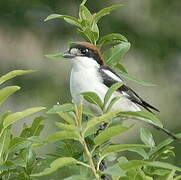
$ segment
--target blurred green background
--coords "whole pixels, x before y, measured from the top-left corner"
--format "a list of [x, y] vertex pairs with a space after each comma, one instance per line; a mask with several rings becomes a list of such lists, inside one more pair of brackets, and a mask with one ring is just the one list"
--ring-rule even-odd
[[[66, 14], [77, 16], [80, 0], [33, 0], [29, 1], [21, 0], [0, 0], [0, 75], [4, 74], [11, 70], [20, 69], [35, 69], [40, 70], [35, 73], [14, 79], [10, 84], [15, 84], [22, 87], [21, 91], [12, 96], [0, 111], [9, 110], [16, 111], [35, 106], [44, 106], [49, 108], [58, 102], [63, 103], [71, 101], [69, 89], [69, 75], [71, 67], [69, 62], [58, 60], [49, 60], [45, 58], [45, 54], [64, 52], [68, 47], [68, 42], [73, 41], [81, 41], [82, 39], [75, 32], [75, 28], [67, 24], [62, 20], [53, 20], [45, 23], [43, 20], [49, 15], [53, 13]], [[144, 87], [131, 82], [126, 82], [132, 87], [145, 99], [161, 111], [158, 115], [165, 127], [175, 132], [181, 132], [181, 124], [180, 126], [181, 113], [180, 109], [181, 105], [181, 50], [181, 19], [181, 1], [177, 0], [170, 1], [168, 0], [133, 0], [135, 1], [128, 0], [124, 1], [118, 0], [107, 1], [89, 0], [87, 5], [93, 13], [104, 7], [117, 3], [122, 3], [124, 6], [105, 18], [100, 22], [101, 36], [113, 32], [122, 34], [128, 38], [132, 45], [131, 49], [125, 57], [123, 63], [128, 69], [129, 73], [146, 81], [155, 83], [159, 86], [151, 87]], [[127, 141], [132, 142], [139, 138], [139, 132], [138, 127], [142, 124], [139, 124], [128, 134], [120, 140], [123, 142]], [[53, 127], [54, 117], [50, 116], [44, 123], [47, 124], [44, 136], [50, 131], [53, 131]], [[181, 161], [180, 144], [175, 143], [177, 156], [174, 163], [181, 166]], [[161, 132], [152, 129], [155, 138], [158, 142], [167, 136]], [[14, 129], [16, 134], [21, 127], [22, 121], [17, 123]], [[49, 151], [44, 148], [44, 152]]]

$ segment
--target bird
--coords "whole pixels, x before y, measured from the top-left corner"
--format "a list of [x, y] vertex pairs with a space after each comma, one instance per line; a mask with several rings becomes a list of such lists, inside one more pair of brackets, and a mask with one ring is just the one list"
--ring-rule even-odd
[[[73, 103], [80, 104], [83, 100], [82, 93], [87, 92], [93, 92], [97, 94], [100, 98], [103, 101], [106, 94], [109, 88], [116, 83], [123, 83], [112, 95], [109, 101], [115, 97], [120, 97], [116, 103], [112, 106], [111, 111], [116, 111], [114, 110], [123, 111], [127, 111], [136, 112], [141, 111], [141, 107], [154, 114], [153, 111], [160, 112], [157, 108], [151, 105], [141, 98], [134, 90], [127, 86], [121, 77], [110, 67], [105, 64], [101, 51], [94, 45], [88, 42], [79, 42], [71, 44], [69, 50], [63, 53], [63, 57], [71, 60], [72, 64], [72, 68], [70, 78], [70, 90], [72, 98]], [[161, 130], [171, 137], [175, 140], [179, 140], [178, 139], [175, 134], [174, 134], [165, 128], [157, 125], [153, 123], [148, 123], [157, 129]], [[88, 102], [84, 101], [84, 105], [93, 110], [96, 115], [100, 113], [96, 105], [91, 104]]]
[[[111, 110], [130, 111], [141, 111], [140, 106], [144, 108], [148, 111], [153, 113], [152, 110], [159, 112], [159, 110], [142, 99], [136, 92], [126, 85], [121, 77], [111, 68], [105, 64], [103, 59], [102, 54], [98, 48], [94, 45], [90, 43], [86, 42], [78, 42], [70, 46], [69, 50], [64, 53], [62, 57], [71, 59], [73, 64], [70, 77], [70, 90], [73, 102], [79, 104], [82, 100], [81, 94], [85, 92], [93, 92], [97, 94], [102, 101], [104, 98], [106, 93], [110, 87], [114, 84], [119, 82], [123, 83], [121, 87], [116, 90], [113, 94], [110, 100], [115, 97], [121, 97], [113, 106]], [[96, 111], [96, 109], [93, 104], [85, 103], [88, 107]]]

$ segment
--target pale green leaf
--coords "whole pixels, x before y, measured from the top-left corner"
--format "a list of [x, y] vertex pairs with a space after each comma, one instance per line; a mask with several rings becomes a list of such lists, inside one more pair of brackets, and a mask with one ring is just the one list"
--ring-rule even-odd
[[107, 168], [107, 169], [103, 171], [103, 173], [118, 177], [120, 178], [121, 177], [126, 177], [126, 173], [120, 168], [118, 164], [116, 164], [112, 166]]
[[119, 44], [113, 47], [112, 47], [104, 52], [103, 55], [104, 58], [107, 65], [114, 66], [116, 66], [119, 62], [120, 64], [120, 62], [125, 54], [126, 54], [130, 47], [130, 43], [128, 42], [123, 42]]
[[58, 115], [64, 120], [68, 123], [71, 124], [75, 124], [74, 121], [74, 120], [71, 115], [67, 113], [59, 112]]
[[85, 5], [87, 1], [88, 0], [83, 0], [81, 4], [81, 5]]
[[5, 129], [7, 127], [16, 121], [24, 118], [40, 111], [46, 109], [45, 107], [36, 107], [34, 108], [30, 108], [25, 110], [21, 112], [19, 112], [13, 113], [7, 116], [4, 120], [3, 125]]
[[150, 146], [143, 145], [139, 144], [120, 144], [118, 145], [111, 145], [106, 148], [102, 153], [101, 151], [101, 156], [105, 157], [106, 156], [116, 152], [120, 152], [130, 150], [134, 148], [139, 148], [137, 149], [144, 148], [150, 148]]
[[65, 59], [61, 53], [58, 53], [54, 54], [49, 54], [44, 56], [47, 57], [47, 58], [57, 60], [58, 59], [65, 60]]
[[41, 123], [41, 121], [45, 120], [45, 117], [41, 116], [40, 117], [36, 117], [33, 121], [33, 122], [30, 128], [30, 136], [39, 136], [39, 135], [41, 131], [40, 130], [42, 126], [43, 125], [39, 123]]
[[75, 26], [80, 27], [80, 24], [78, 20], [76, 20], [78, 19], [72, 16], [64, 15], [56, 14], [52, 14], [48, 16], [44, 21], [46, 21], [59, 18], [59, 19], [63, 19], [70, 24]]
[[110, 99], [113, 93], [123, 85], [123, 83], [119, 82], [114, 84], [108, 89], [108, 90], [104, 98], [104, 107], [106, 107], [108, 102], [109, 102]]
[[150, 146], [155, 146], [155, 142], [151, 133], [148, 129], [142, 128], [140, 130], [140, 137], [143, 143]]
[[72, 176], [71, 176], [67, 178], [63, 179], [64, 180], [91, 180], [91, 179], [85, 176], [79, 175], [74, 175]]
[[78, 31], [84, 39], [95, 45], [96, 45], [96, 42], [98, 35], [96, 32], [92, 31], [91, 27], [86, 26], [85, 28], [81, 30], [79, 28]]
[[85, 131], [86, 131], [95, 126], [98, 124], [103, 123], [101, 122], [106, 122], [110, 120], [114, 117], [118, 115], [120, 112], [121, 111], [112, 111], [114, 112], [109, 112], [104, 114], [101, 116], [92, 118], [92, 119], [87, 122], [87, 127]]
[[69, 112], [75, 110], [75, 106], [73, 104], [69, 103], [66, 103], [62, 105], [54, 105], [53, 108], [52, 108], [46, 113], [49, 114], [53, 114], [63, 112]]
[[94, 17], [94, 21], [97, 23], [100, 19], [106, 15], [110, 14], [110, 12], [121, 7], [123, 5], [120, 4], [116, 4], [118, 5], [115, 5], [101, 9], [99, 12], [98, 11]]
[[11, 114], [11, 113], [12, 112], [8, 111], [4, 113], [0, 116], [0, 130], [1, 134], [3, 130], [3, 124], [4, 120], [7, 116]]
[[6, 87], [2, 89], [0, 89], [0, 105], [12, 94], [20, 89], [20, 87], [18, 86], [9, 86], [7, 87]]
[[122, 35], [118, 33], [112, 33], [107, 35], [106, 35], [101, 38], [100, 39], [98, 42], [98, 46], [101, 48], [103, 46], [111, 44], [112, 45], [116, 45], [121, 43], [122, 42], [128, 42], [128, 40]]
[[79, 10], [79, 17], [81, 21], [84, 20], [88, 23], [86, 24], [89, 25], [93, 17], [91, 13], [87, 7], [82, 4], [81, 3]]
[[119, 97], [114, 97], [110, 102], [108, 105], [107, 110], [106, 108], [106, 112], [109, 112], [112, 108], [115, 103], [121, 98]]
[[124, 116], [135, 118], [141, 121], [149, 123], [149, 124], [158, 126], [162, 128], [163, 126], [161, 122], [156, 116], [149, 112], [140, 111], [136, 112], [135, 112], [127, 111], [129, 112], [120, 112], [120, 115], [124, 115], [122, 116], [126, 115]]
[[16, 70], [12, 71], [0, 77], [0, 84], [4, 83], [4, 82], [17, 76], [23, 75], [28, 73], [35, 72], [37, 71], [35, 70]]
[[80, 93], [83, 95], [84, 99], [93, 104], [95, 104], [101, 108], [102, 110], [103, 106], [103, 103], [99, 96], [95, 93], [93, 92], [82, 92], [84, 93]]
[[181, 175], [179, 175], [177, 176], [172, 180], [180, 180], [181, 179]]
[[127, 70], [123, 65], [119, 63], [115, 66], [119, 71], [120, 72], [124, 72], [122, 73], [128, 74], [129, 77], [129, 75]]
[[10, 141], [11, 137], [11, 133], [9, 128], [6, 128], [3, 132], [2, 134], [1, 132], [0, 141], [0, 165], [2, 165], [4, 161], [4, 156], [5, 158], [7, 153], [8, 155], [8, 148]]
[[147, 166], [155, 167], [160, 168], [174, 170], [181, 172], [181, 168], [171, 164], [163, 162], [155, 161], [150, 162], [150, 161], [134, 160], [130, 160], [132, 161], [129, 161], [125, 163], [121, 164], [120, 162], [119, 167], [125, 171], [127, 171], [131, 169], [132, 168], [144, 166], [146, 165]]
[[95, 137], [94, 141], [96, 145], [99, 145], [106, 141], [111, 139], [111, 138], [124, 132], [128, 130], [129, 129], [131, 128], [129, 127], [119, 125], [115, 125], [117, 126], [114, 126], [107, 128], [97, 136]]
[[27, 140], [29, 139], [22, 137], [16, 137], [12, 139], [9, 146], [8, 151], [12, 153], [12, 152], [16, 152], [20, 150], [28, 147], [30, 143], [31, 142]]
[[[158, 152], [162, 149], [166, 147], [172, 143], [173, 141], [174, 143], [174, 139], [172, 138], [167, 138], [167, 139], [161, 142], [155, 147], [151, 150], [149, 154], [152, 155], [157, 152]], [[180, 133], [176, 135], [177, 138], [181, 138], [181, 133]]]
[[[136, 152], [137, 153], [145, 159], [148, 159], [149, 156], [148, 155], [146, 152], [143, 148], [132, 148], [127, 151]], [[151, 148], [151, 147], [150, 146], [150, 148]]]
[[70, 131], [76, 131], [77, 130], [76, 126], [72, 125], [64, 124], [66, 123], [55, 122], [55, 125], [59, 128], [63, 130]]
[[64, 131], [66, 130], [62, 131], [59, 131], [49, 135], [49, 136], [46, 137], [45, 141], [50, 142], [59, 141], [57, 140], [71, 139], [78, 140], [79, 138], [78, 134], [74, 132], [68, 131]]
[[40, 176], [45, 176], [50, 174], [56, 171], [60, 168], [68, 165], [72, 165], [77, 163], [78, 161], [75, 159], [71, 157], [62, 157], [64, 158], [59, 158], [54, 161], [50, 164], [50, 167], [43, 170], [42, 172], [30, 175], [33, 177]]

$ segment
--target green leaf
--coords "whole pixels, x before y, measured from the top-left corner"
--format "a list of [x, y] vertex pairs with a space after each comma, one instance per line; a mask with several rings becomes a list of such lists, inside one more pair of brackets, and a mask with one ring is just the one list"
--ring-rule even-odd
[[131, 148], [133, 149], [129, 149], [128, 151], [135, 152], [137, 153], [145, 159], [148, 159], [149, 158], [148, 155], [143, 148]]
[[5, 158], [7, 153], [8, 155], [8, 148], [11, 138], [11, 133], [9, 128], [8, 128], [4, 130], [0, 137], [0, 164], [1, 166], [4, 162], [4, 156]]
[[88, 0], [83, 0], [81, 4], [81, 5], [85, 5], [87, 1]]
[[85, 39], [85, 41], [87, 41], [94, 44], [94, 35], [90, 34], [92, 35], [88, 35], [86, 31], [85, 30], [77, 29], [77, 33]]
[[102, 46], [108, 45], [106, 44], [111, 44], [115, 45], [119, 44], [123, 42], [128, 42], [128, 40], [122, 35], [118, 33], [113, 33], [106, 35], [99, 39], [101, 40], [98, 41], [98, 45], [101, 49]]
[[30, 128], [30, 136], [39, 136], [39, 135], [41, 131], [40, 132], [40, 127], [43, 126], [39, 123], [41, 123], [41, 121], [45, 120], [45, 117], [41, 116], [36, 118], [35, 118]]
[[42, 176], [48, 175], [56, 171], [61, 167], [65, 167], [64, 166], [76, 164], [78, 161], [75, 159], [71, 157], [62, 157], [64, 158], [59, 158], [54, 161], [50, 164], [50, 167], [43, 170], [42, 172], [30, 175], [33, 177]]
[[172, 180], [180, 180], [181, 179], [181, 175], [179, 175]]
[[140, 137], [143, 143], [147, 145], [152, 146], [152, 147], [155, 146], [155, 142], [151, 133], [148, 129], [142, 128], [140, 128]]
[[88, 23], [86, 24], [89, 25], [93, 17], [91, 13], [87, 7], [82, 4], [80, 6], [79, 13], [79, 17], [81, 21], [84, 20]]
[[74, 132], [67, 131], [63, 130], [65, 131], [59, 131], [49, 135], [49, 136], [46, 137], [45, 141], [50, 142], [59, 141], [57, 140], [71, 139], [78, 140], [79, 138], [78, 134]]
[[3, 113], [0, 117], [0, 130], [1, 134], [3, 130], [3, 124], [4, 120], [7, 116], [11, 114], [11, 112], [10, 111]]
[[124, 73], [128, 74], [129, 77], [129, 75], [127, 69], [121, 64], [119, 62], [115, 67], [120, 71]]
[[119, 164], [119, 167], [125, 171], [127, 171], [131, 169], [132, 168], [144, 166], [146, 166], [144, 165], [154, 167], [168, 169], [173, 170], [173, 169], [180, 172], [181, 170], [181, 168], [178, 167], [168, 163], [156, 161], [151, 161], [153, 162], [148, 161], [136, 160], [132, 160], [125, 163], [121, 164]]
[[26, 166], [26, 170], [28, 174], [31, 174], [31, 172], [33, 168], [34, 164], [36, 160], [36, 155], [31, 146], [27, 148], [23, 153], [23, 159], [25, 160]]
[[124, 116], [135, 118], [141, 121], [143, 121], [149, 124], [154, 125], [155, 125], [162, 128], [163, 126], [161, 122], [156, 116], [149, 112], [137, 111], [139, 112], [131, 112], [127, 111], [129, 112], [120, 112], [120, 115], [126, 115]]
[[75, 175], [71, 176], [67, 178], [63, 179], [64, 180], [90, 180], [88, 177], [80, 175]]
[[65, 59], [61, 53], [58, 53], [54, 54], [49, 54], [44, 56], [50, 59], [56, 59], [57, 60], [58, 59], [65, 60]]
[[111, 145], [108, 147], [102, 152], [101, 151], [101, 155], [104, 159], [104, 157], [116, 152], [120, 152], [130, 150], [134, 148], [139, 148], [137, 149], [144, 148], [150, 148], [149, 146], [138, 144], [121, 144], [117, 145]]
[[21, 112], [19, 112], [13, 113], [7, 116], [4, 120], [3, 124], [4, 128], [6, 128], [10, 125], [14, 123], [14, 122], [18, 120], [23, 119], [23, 118], [38, 112], [47, 108], [43, 107], [36, 107], [34, 108], [30, 108], [25, 110]]
[[75, 109], [75, 108], [74, 104], [68, 103], [66, 103], [62, 105], [54, 105], [53, 108], [52, 108], [46, 113], [49, 114], [53, 114], [63, 112], [68, 112], [76, 110]]
[[83, 95], [84, 99], [88, 101], [90, 103], [94, 104], [98, 106], [102, 109], [103, 107], [103, 103], [99, 96], [95, 93], [93, 92], [82, 92], [84, 93], [80, 93]]
[[18, 76], [33, 72], [36, 72], [36, 70], [16, 70], [12, 71], [0, 77], [0, 85], [6, 81], [15, 77]]
[[153, 170], [147, 174], [153, 175], [164, 176], [169, 174], [170, 172], [170, 170], [160, 169], [157, 169]]
[[[91, 27], [91, 29], [94, 35], [94, 41], [97, 42], [97, 41], [99, 38], [99, 30], [98, 26], [94, 21]], [[94, 44], [96, 45], [96, 43]]]
[[20, 89], [20, 87], [18, 86], [9, 86], [7, 87], [6, 87], [2, 89], [0, 89], [0, 105], [12, 94]]
[[94, 127], [99, 124], [103, 122], [106, 122], [110, 120], [114, 117], [118, 115], [120, 112], [121, 111], [114, 111], [106, 113], [101, 116], [92, 118], [92, 119], [87, 122], [87, 126], [85, 130], [85, 132], [89, 131], [92, 127]]
[[110, 14], [110, 12], [121, 7], [123, 5], [119, 4], [116, 4], [118, 5], [115, 5], [101, 9], [98, 13], [96, 13], [94, 17], [94, 21], [97, 23], [100, 19], [106, 15]]
[[103, 54], [103, 58], [105, 59], [106, 64], [112, 66], [116, 66], [122, 59], [125, 54], [126, 54], [130, 47], [130, 43], [128, 42], [123, 42], [119, 44], [113, 47], [112, 47], [104, 52]]
[[119, 63], [119, 66], [117, 63], [116, 67], [118, 68], [116, 68], [118, 73], [120, 76], [132, 81], [144, 86], [156, 86], [156, 84], [150, 83], [137, 78], [131, 75], [126, 72], [125, 73], [123, 69], [122, 68], [122, 66], [121, 68]]
[[59, 18], [62, 19], [63, 19], [68, 23], [75, 26], [80, 27], [80, 24], [78, 20], [76, 20], [78, 19], [72, 16], [64, 15], [56, 14], [52, 14], [48, 16], [44, 21], [46, 21]]
[[20, 137], [16, 137], [12, 139], [9, 145], [8, 150], [8, 151], [12, 153], [12, 152], [16, 152], [22, 149], [28, 148], [28, 147], [30, 143], [27, 138]]
[[104, 107], [106, 107], [108, 103], [108, 102], [110, 99], [113, 93], [123, 85], [124, 84], [119, 82], [114, 84], [108, 89], [108, 90], [104, 98]]
[[68, 123], [71, 124], [75, 124], [74, 121], [74, 120], [71, 116], [71, 115], [67, 113], [59, 112], [58, 115], [64, 120]]
[[126, 177], [126, 173], [120, 168], [118, 164], [116, 164], [112, 166], [107, 168], [107, 169], [103, 171], [104, 174], [108, 174], [112, 176], [121, 177]]
[[128, 130], [129, 129], [131, 128], [129, 127], [119, 125], [115, 125], [117, 126], [114, 126], [107, 128], [97, 136], [95, 137], [94, 141], [96, 145], [99, 145], [106, 141], [111, 139], [111, 138], [124, 132]]
[[86, 40], [95, 45], [96, 45], [96, 41], [98, 37], [98, 35], [95, 31], [94, 33], [91, 28], [87, 26], [85, 26], [87, 27], [82, 30], [78, 29], [79, 34]]
[[55, 125], [59, 128], [63, 130], [70, 131], [76, 131], [77, 130], [76, 126], [72, 125], [64, 124], [66, 123], [55, 122]]
[[[150, 151], [150, 155], [152, 155], [157, 152], [169, 145], [173, 142], [174, 142], [174, 139], [172, 138], [167, 138], [167, 139], [161, 142], [154, 148]], [[180, 133], [176, 135], [177, 138], [181, 138], [181, 133]]]
[[114, 97], [110, 102], [108, 105], [107, 110], [106, 108], [106, 112], [109, 112], [112, 108], [115, 103], [121, 98], [119, 97]]
[[82, 157], [82, 155], [83, 151], [84, 151], [82, 146], [78, 141], [68, 139], [66, 140], [57, 141], [56, 144], [56, 153], [58, 156], [56, 157], [74, 157], [79, 158], [77, 157]]

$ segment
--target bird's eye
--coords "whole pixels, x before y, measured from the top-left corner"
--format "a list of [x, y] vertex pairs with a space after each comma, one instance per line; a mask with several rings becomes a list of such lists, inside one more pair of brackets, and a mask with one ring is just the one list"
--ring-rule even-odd
[[86, 49], [82, 49], [81, 53], [84, 54], [88, 53], [89, 51], [87, 48]]

